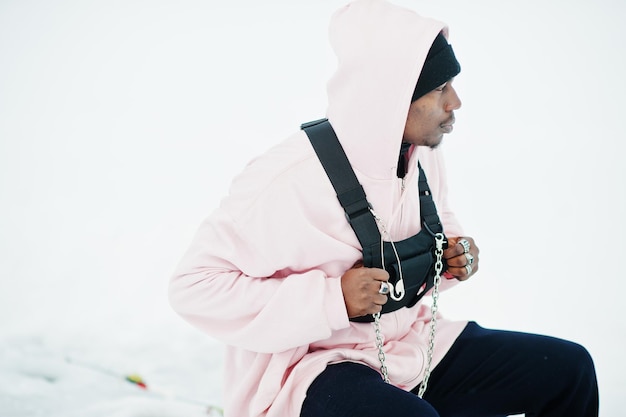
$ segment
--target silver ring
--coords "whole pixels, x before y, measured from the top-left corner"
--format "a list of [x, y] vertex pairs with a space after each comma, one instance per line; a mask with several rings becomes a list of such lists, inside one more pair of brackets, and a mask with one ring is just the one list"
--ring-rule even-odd
[[467, 260], [467, 265], [473, 265], [474, 262], [474, 258], [472, 254], [470, 253], [466, 253], [464, 254]]
[[470, 250], [470, 243], [466, 239], [462, 239], [457, 242], [463, 246], [464, 253], [468, 253]]
[[466, 270], [468, 275], [471, 275], [472, 271], [472, 266], [470, 264], [466, 264], [468, 265], [465, 265]]
[[380, 288], [378, 292], [380, 294], [386, 295], [387, 294], [390, 292], [390, 287], [388, 283], [384, 281], [381, 281]]

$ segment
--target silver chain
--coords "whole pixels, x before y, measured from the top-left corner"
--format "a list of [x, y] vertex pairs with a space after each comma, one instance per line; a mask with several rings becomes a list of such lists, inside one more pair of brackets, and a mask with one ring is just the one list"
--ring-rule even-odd
[[437, 320], [436, 315], [438, 310], [439, 288], [441, 281], [441, 275], [443, 268], [443, 264], [442, 260], [443, 252], [444, 235], [438, 232], [435, 236], [435, 242], [436, 246], [435, 251], [436, 258], [434, 284], [432, 294], [431, 315], [429, 341], [427, 352], [427, 361], [423, 379], [418, 392], [418, 397], [422, 398], [427, 388], [428, 382], [430, 376], [433, 356]]
[[[426, 366], [423, 379], [418, 392], [418, 396], [422, 398], [426, 390], [431, 371], [434, 347], [437, 320], [436, 315], [438, 310], [439, 288], [441, 281], [441, 275], [443, 271], [443, 251], [444, 235], [438, 232], [435, 236], [435, 257], [436, 255], [434, 285], [432, 293], [431, 317], [429, 339], [427, 351]], [[384, 343], [380, 323], [380, 313], [373, 314], [376, 342], [376, 346], [378, 350], [378, 358], [381, 365], [380, 369], [384, 382], [389, 383], [388, 371], [385, 354], [383, 347]]]
[[373, 315], [374, 319], [374, 324], [376, 341], [376, 345], [378, 349], [378, 358], [381, 365], [380, 369], [384, 382], [389, 383], [388, 372], [385, 361], [385, 353], [383, 347], [383, 339], [381, 331], [380, 320], [380, 312]]

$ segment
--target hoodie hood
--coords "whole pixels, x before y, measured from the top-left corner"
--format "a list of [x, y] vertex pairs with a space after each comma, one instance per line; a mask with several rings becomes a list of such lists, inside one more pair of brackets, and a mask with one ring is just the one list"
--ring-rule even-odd
[[384, 180], [396, 178], [398, 160], [402, 139], [412, 95], [428, 52], [436, 36], [442, 32], [447, 39], [447, 27], [442, 22], [421, 16], [412, 11], [381, 0], [357, 0], [339, 9], [332, 17], [329, 29], [330, 42], [338, 61], [338, 68], [328, 83], [328, 104], [327, 115], [355, 171], [371, 179]]

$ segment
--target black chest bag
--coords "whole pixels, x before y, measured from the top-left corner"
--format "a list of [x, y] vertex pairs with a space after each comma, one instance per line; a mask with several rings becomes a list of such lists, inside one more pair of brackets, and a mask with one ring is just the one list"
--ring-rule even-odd
[[[389, 297], [382, 310], [382, 314], [389, 313], [404, 307], [412, 307], [434, 286], [435, 242], [435, 234], [444, 232], [423, 170], [418, 163], [419, 175], [418, 184], [422, 230], [417, 234], [398, 242], [383, 241], [364, 191], [356, 176], [334, 131], [327, 118], [305, 123], [301, 127], [306, 133], [336, 192], [338, 200], [344, 209], [348, 220], [362, 247], [364, 266], [385, 269], [390, 275], [389, 282], [396, 288], [402, 276], [400, 284], [404, 286], [404, 296], [398, 300]], [[375, 321], [371, 315], [349, 319], [356, 322], [370, 322]]]

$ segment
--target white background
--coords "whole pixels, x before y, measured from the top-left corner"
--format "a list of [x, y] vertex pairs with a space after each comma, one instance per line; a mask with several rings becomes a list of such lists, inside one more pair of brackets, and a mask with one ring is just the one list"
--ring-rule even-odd
[[[145, 0], [82, 1], [2, 0], [0, 4], [0, 409], [2, 416], [59, 415], [130, 416], [207, 415], [183, 397], [221, 404], [221, 346], [177, 318], [167, 304], [167, 281], [201, 220], [219, 203], [233, 177], [248, 160], [296, 130], [301, 122], [325, 116], [325, 83], [336, 65], [326, 37], [329, 17], [344, 1], [255, 1]], [[455, 84], [463, 102], [453, 134], [445, 138], [452, 201], [468, 235], [474, 236], [481, 249], [481, 270], [472, 280], [443, 295], [439, 306], [449, 317], [475, 319], [484, 326], [544, 333], [577, 341], [587, 346], [596, 363], [601, 393], [601, 416], [616, 417], [626, 408], [624, 285], [626, 189], [622, 122], [626, 96], [625, 67], [626, 5], [619, 0], [573, 1], [403, 1], [397, 2], [449, 23], [452, 44], [463, 68]], [[111, 376], [137, 372], [157, 386], [150, 395]]]

